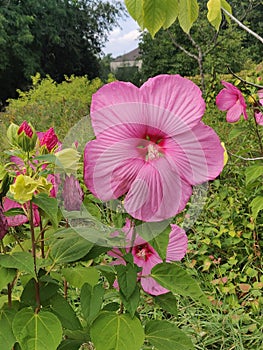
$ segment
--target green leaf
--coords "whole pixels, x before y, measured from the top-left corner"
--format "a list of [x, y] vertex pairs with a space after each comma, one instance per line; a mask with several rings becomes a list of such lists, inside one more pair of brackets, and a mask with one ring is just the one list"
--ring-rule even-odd
[[0, 291], [4, 288], [6, 288], [8, 283], [12, 282], [16, 275], [16, 271], [15, 269], [7, 268], [0, 266]]
[[92, 322], [96, 317], [101, 309], [102, 303], [103, 302], [104, 290], [102, 286], [100, 285], [92, 286], [87, 283], [86, 283], [81, 287], [81, 292], [80, 299], [82, 312], [86, 321], [90, 324], [92, 323]]
[[258, 215], [258, 214], [262, 209], [263, 211], [263, 196], [256, 196], [258, 197], [254, 198], [250, 204], [250, 206], [252, 210], [252, 215], [254, 219], [256, 219]]
[[161, 263], [152, 268], [151, 275], [160, 285], [169, 290], [173, 293], [178, 294], [184, 296], [188, 296], [197, 301], [199, 301], [206, 305], [210, 305], [208, 301], [197, 282], [181, 267], [175, 263]]
[[209, 21], [215, 28], [218, 32], [222, 19], [221, 6], [221, 0], [209, 0], [207, 4], [208, 12], [207, 17]]
[[103, 311], [96, 319], [91, 326], [90, 330], [91, 338], [97, 350], [140, 350], [142, 345], [144, 341], [144, 331], [142, 326], [140, 322], [136, 317], [132, 318], [127, 314], [121, 314], [119, 315], [114, 312]]
[[66, 268], [62, 269], [62, 274], [66, 279], [69, 284], [80, 289], [83, 285], [83, 284], [88, 283], [92, 286], [96, 285], [98, 282], [99, 278], [99, 274], [97, 270], [93, 267], [77, 267], [79, 266], [72, 268]]
[[51, 247], [50, 255], [53, 260], [57, 263], [66, 263], [76, 261], [80, 259], [86, 255], [90, 250], [93, 246], [93, 244], [82, 237], [76, 233], [74, 234], [66, 235], [62, 238], [57, 239]]
[[115, 271], [113, 266], [105, 265], [98, 265], [94, 267], [103, 274], [101, 275], [105, 276], [108, 281], [110, 286], [112, 286], [116, 278]]
[[179, 0], [179, 12], [178, 17], [181, 28], [187, 33], [189, 33], [191, 27], [198, 17], [199, 9], [198, 3], [197, 0]]
[[[232, 14], [232, 9], [230, 4], [225, 0], [221, 0], [221, 7], [231, 14]], [[231, 21], [231, 19], [225, 14], [224, 14], [227, 21], [229, 24]]]
[[41, 311], [37, 314], [30, 308], [24, 308], [17, 313], [14, 318], [13, 325], [12, 325], [14, 334], [22, 350], [56, 350], [62, 339], [62, 328], [60, 323], [58, 319], [55, 315], [50, 312], [45, 311]]
[[127, 265], [116, 265], [115, 268], [117, 272], [117, 277], [119, 286], [121, 291], [127, 300], [132, 295], [135, 289], [137, 281], [137, 268], [134, 264], [127, 263]]
[[80, 349], [83, 342], [79, 340], [75, 340], [67, 339], [62, 341], [57, 350], [78, 350]]
[[249, 166], [246, 170], [245, 175], [246, 173], [246, 183], [247, 185], [252, 182], [256, 180], [259, 177], [263, 175], [263, 165], [252, 165], [254, 166]]
[[36, 278], [34, 267], [33, 258], [31, 254], [27, 252], [16, 252], [12, 254], [1, 254], [0, 257], [0, 266], [2, 266], [8, 268], [14, 268], [19, 270], [20, 271], [29, 273], [32, 277]]
[[125, 0], [125, 4], [129, 13], [134, 20], [137, 21], [137, 22], [142, 29], [144, 29], [143, 10], [143, 4], [144, 0]]
[[169, 28], [175, 21], [178, 16], [179, 10], [179, 1], [177, 0], [164, 0], [165, 3], [166, 1], [166, 18], [162, 28], [166, 29]]
[[154, 299], [155, 301], [163, 310], [172, 314], [175, 316], [177, 316], [178, 312], [177, 303], [177, 299], [170, 291], [169, 293], [163, 294], [155, 297]]
[[12, 309], [1, 309], [0, 312], [0, 339], [1, 349], [12, 349], [14, 344], [16, 341], [12, 329], [12, 322], [14, 317], [16, 313], [16, 311]]
[[149, 321], [146, 325], [145, 330], [146, 338], [156, 349], [161, 350], [173, 350], [177, 349], [184, 350], [194, 350], [194, 347], [190, 338], [187, 337], [184, 332], [179, 329], [175, 324], [167, 321], [153, 320], [155, 321]]
[[[56, 283], [46, 283], [41, 281], [41, 278], [39, 282], [40, 296], [41, 304], [48, 304], [49, 306], [49, 302], [50, 298], [54, 296], [57, 292], [60, 286]], [[21, 297], [21, 301], [24, 305], [29, 306], [35, 307], [37, 306], [35, 296], [35, 283], [34, 279], [30, 279], [26, 284], [23, 290]]]
[[152, 246], [158, 253], [161, 258], [161, 259], [165, 260], [166, 256], [167, 248], [169, 241], [169, 237], [171, 230], [170, 224], [161, 234], [157, 236], [152, 240], [151, 239], [150, 243]]
[[25, 217], [25, 213], [23, 209], [21, 208], [12, 208], [4, 212], [4, 214], [7, 218], [8, 217], [19, 215], [24, 215]]
[[64, 328], [71, 330], [77, 330], [82, 329], [82, 327], [78, 318], [77, 317], [75, 312], [67, 301], [62, 295], [58, 294], [57, 295], [53, 297], [50, 301], [50, 305], [52, 312], [53, 313], [57, 316], [61, 323]]
[[40, 209], [42, 209], [52, 224], [54, 228], [58, 228], [58, 203], [56, 199], [52, 197], [50, 197], [45, 193], [39, 193], [34, 197], [32, 198], [32, 202], [37, 205]]
[[144, 25], [148, 30], [152, 36], [153, 37], [154, 37], [157, 31], [162, 27], [165, 22], [166, 18], [166, 1], [160, 0], [144, 0], [143, 6], [144, 16]]
[[131, 296], [127, 299], [125, 297], [121, 291], [120, 292], [121, 299], [124, 305], [124, 306], [131, 316], [132, 317], [134, 317], [136, 310], [137, 312], [138, 305], [140, 301], [140, 290], [137, 284], [135, 288], [135, 289]]

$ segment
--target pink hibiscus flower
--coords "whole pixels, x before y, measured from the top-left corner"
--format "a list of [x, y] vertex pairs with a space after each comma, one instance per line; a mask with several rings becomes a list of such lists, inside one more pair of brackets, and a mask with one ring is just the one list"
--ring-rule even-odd
[[84, 153], [84, 181], [89, 190], [97, 197], [104, 201], [116, 199], [125, 194], [124, 207], [131, 216], [144, 221], [161, 221], [171, 217], [183, 210], [192, 193], [192, 186], [213, 179], [219, 175], [223, 167], [223, 155], [224, 151], [216, 134], [212, 129], [200, 122], [206, 106], [201, 95], [201, 91], [193, 82], [178, 75], [161, 75], [150, 79], [139, 88], [130, 83], [120, 82], [115, 82], [105, 85], [93, 95], [91, 110], [91, 119], [96, 139], [87, 143]]
[[[142, 268], [142, 270], [138, 275], [143, 290], [149, 294], [154, 295], [158, 295], [168, 293], [169, 291], [157, 283], [153, 278], [149, 276], [153, 267], [158, 264], [163, 262], [159, 255], [153, 247], [141, 237], [137, 235], [134, 241], [134, 244], [131, 252], [134, 258], [134, 263], [138, 266]], [[178, 225], [171, 224], [171, 230], [168, 243], [166, 257], [166, 262], [180, 261], [185, 256], [188, 242], [187, 237], [184, 230], [177, 226]], [[126, 264], [125, 260], [122, 257], [122, 253], [117, 247], [108, 252], [109, 255], [118, 259], [113, 262], [114, 265], [119, 264]], [[131, 225], [130, 220], [127, 220], [123, 230], [127, 235], [129, 241], [132, 237], [134, 228]], [[115, 281], [114, 287], [118, 287]], [[129, 252], [130, 248], [127, 248], [126, 251]]]
[[236, 122], [241, 118], [239, 117], [243, 114], [245, 120], [247, 120], [248, 119], [246, 109], [246, 105], [245, 100], [242, 94], [239, 89], [232, 84], [224, 81], [221, 81], [222, 85], [226, 86], [225, 87], [224, 89], [220, 91], [216, 98], [216, 104], [219, 110], [226, 111], [227, 111], [227, 113], [226, 118], [227, 122], [232, 123]]
[[[18, 214], [20, 215], [10, 216], [6, 217], [7, 221], [9, 227], [19, 226], [29, 221], [25, 214]], [[3, 200], [3, 208], [4, 212], [10, 210], [8, 209], [22, 208], [23, 206], [17, 202], [16, 202], [12, 200], [7, 197], [6, 196]], [[33, 225], [35, 226], [39, 226], [40, 222], [40, 217], [39, 213], [38, 208], [34, 203], [33, 206]], [[24, 207], [28, 209], [28, 203], [24, 203]]]

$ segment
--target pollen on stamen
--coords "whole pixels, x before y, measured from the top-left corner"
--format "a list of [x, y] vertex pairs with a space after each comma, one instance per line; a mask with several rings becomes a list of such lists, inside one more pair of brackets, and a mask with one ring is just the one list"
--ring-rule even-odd
[[161, 153], [159, 151], [159, 147], [153, 144], [149, 144], [147, 147], [147, 151], [146, 160], [151, 160], [158, 159], [161, 155]]

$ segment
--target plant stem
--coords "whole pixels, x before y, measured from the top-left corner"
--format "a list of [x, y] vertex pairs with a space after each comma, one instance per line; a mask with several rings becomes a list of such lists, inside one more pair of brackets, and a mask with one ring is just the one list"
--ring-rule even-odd
[[34, 266], [35, 276], [36, 274], [35, 285], [35, 291], [36, 305], [35, 313], [38, 313], [40, 310], [40, 296], [39, 283], [37, 277], [36, 255], [36, 245], [34, 228], [33, 219], [33, 208], [31, 200], [30, 203], [29, 218], [31, 235], [32, 249], [32, 253]]
[[41, 256], [44, 260], [45, 256], [44, 245], [44, 235], [45, 231], [44, 233], [42, 222], [41, 217], [40, 215], [40, 224], [39, 222], [40, 229], [40, 233], [41, 237], [40, 235], [41, 243], [40, 241], [41, 249]]
[[11, 308], [12, 306], [12, 286], [9, 282], [8, 284], [8, 307]]

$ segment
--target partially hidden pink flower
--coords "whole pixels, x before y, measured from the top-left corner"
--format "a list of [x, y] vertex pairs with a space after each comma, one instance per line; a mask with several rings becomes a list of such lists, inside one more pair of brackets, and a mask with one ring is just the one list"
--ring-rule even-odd
[[225, 81], [221, 81], [222, 85], [226, 87], [225, 88], [219, 92], [219, 93], [216, 97], [216, 104], [219, 110], [226, 111], [227, 111], [227, 113], [226, 118], [227, 122], [232, 123], [236, 122], [240, 119], [241, 115], [243, 115], [245, 120], [249, 119], [248, 118], [246, 110], [246, 105], [245, 100], [240, 90], [232, 84]]
[[[263, 126], [263, 113], [258, 109], [256, 109], [255, 112], [255, 119], [258, 125], [259, 125]], [[263, 89], [258, 91], [259, 100], [259, 104], [263, 109]]]
[[[169, 291], [160, 285], [150, 276], [152, 268], [156, 265], [163, 262], [159, 255], [153, 247], [137, 234], [132, 249], [132, 254], [134, 258], [134, 263], [138, 266], [142, 268], [142, 270], [138, 275], [143, 290], [149, 294], [154, 295], [158, 295], [168, 293]], [[177, 225], [171, 224], [171, 231], [169, 237], [169, 241], [166, 254], [166, 262], [180, 261], [184, 257], [186, 253], [188, 240], [185, 231]], [[122, 256], [122, 252], [118, 248], [114, 248], [107, 254], [118, 259], [113, 262], [113, 264], [126, 264], [126, 263]], [[131, 239], [134, 229], [131, 225], [130, 220], [127, 220], [126, 224], [122, 231], [127, 232], [127, 236]], [[130, 248], [127, 248], [126, 251], [129, 252]], [[116, 282], [113, 286], [117, 287]]]
[[40, 145], [43, 146], [45, 145], [48, 151], [51, 152], [52, 149], [57, 145], [58, 145], [58, 138], [54, 131], [54, 130], [51, 126], [51, 128], [46, 131], [47, 132], [42, 133], [38, 133], [38, 136], [40, 140]]
[[[24, 214], [17, 214], [19, 215], [12, 216], [8, 216], [6, 217], [9, 228], [10, 227], [20, 226], [21, 225], [28, 222], [28, 217]], [[3, 211], [5, 212], [9, 210], [10, 209], [21, 208], [22, 210], [23, 206], [20, 204], [12, 200], [7, 197], [6, 196], [3, 200]], [[33, 206], [33, 225], [35, 226], [39, 226], [40, 222], [40, 217], [39, 213], [38, 208], [34, 203]], [[25, 202], [24, 206], [27, 210], [29, 204]]]
[[93, 95], [91, 107], [91, 119], [96, 139], [87, 143], [84, 153], [84, 181], [88, 189], [97, 197], [104, 201], [115, 199], [125, 195], [124, 206], [127, 212], [135, 218], [145, 221], [159, 221], [172, 217], [184, 209], [192, 193], [192, 186], [211, 180], [218, 176], [223, 167], [223, 155], [224, 151], [216, 134], [212, 129], [201, 122], [205, 107], [201, 91], [193, 82], [178, 75], [161, 75], [150, 79], [139, 88], [130, 83], [122, 82], [115, 82], [105, 85]]
[[64, 202], [64, 206], [67, 211], [78, 211], [80, 210], [84, 195], [79, 183], [79, 181], [72, 175], [68, 176], [66, 176], [63, 186], [63, 190], [62, 195]]
[[19, 135], [23, 132], [30, 138], [32, 138], [33, 134], [33, 130], [29, 124], [28, 125], [27, 121], [23, 121], [18, 130], [17, 133]]
[[0, 240], [2, 240], [7, 233], [8, 231], [9, 226], [8, 225], [7, 219], [4, 214], [3, 211], [2, 207], [0, 205]]

